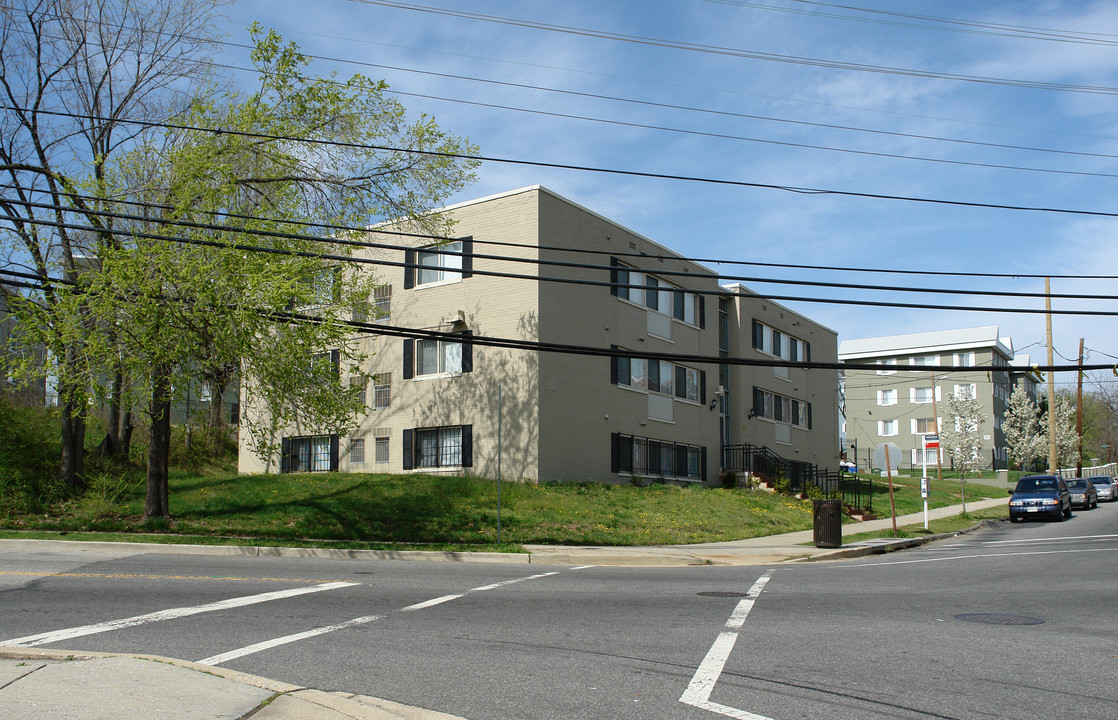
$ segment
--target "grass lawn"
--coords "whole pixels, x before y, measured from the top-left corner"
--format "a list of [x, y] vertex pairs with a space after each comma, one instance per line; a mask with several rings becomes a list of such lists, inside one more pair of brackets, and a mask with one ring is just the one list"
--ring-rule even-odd
[[[893, 491], [896, 514], [901, 515], [923, 511], [923, 500], [920, 495], [920, 477], [893, 476]], [[963, 499], [963, 486], [958, 478], [945, 478], [941, 480], [931, 477], [929, 481], [929, 496], [928, 501], [930, 509], [960, 504]], [[889, 479], [875, 476], [872, 479], [872, 512], [878, 517], [890, 517]], [[1003, 490], [976, 482], [967, 482], [965, 486], [966, 500], [977, 500], [985, 498], [1004, 497], [1008, 498], [1008, 494]]]
[[[1008, 519], [1008, 504], [1004, 507], [989, 508], [947, 518], [929, 520], [928, 529], [924, 529], [923, 522], [911, 525], [898, 526], [896, 537], [901, 538], [910, 538], [925, 537], [937, 534], [955, 532], [971, 527], [982, 520]], [[843, 536], [843, 543], [847, 544], [861, 540], [880, 538], [894, 538], [892, 528], [884, 530], [864, 533], [848, 534]]]
[[[458, 549], [516, 551], [524, 544], [653, 545], [725, 541], [812, 528], [812, 502], [762, 491], [731, 490], [656, 484], [638, 488], [627, 484], [502, 482], [500, 489], [500, 543], [498, 539], [498, 483], [488, 479], [421, 475], [325, 474], [242, 475], [227, 471], [199, 473], [172, 471], [170, 487], [170, 523], [142, 523], [144, 480], [136, 471], [115, 479], [98, 479], [82, 497], [38, 507], [0, 501], [0, 537], [56, 537], [65, 532], [69, 539], [121, 540], [387, 549]], [[898, 515], [923, 509], [918, 478], [894, 481], [894, 499]], [[931, 508], [959, 503], [958, 480], [933, 481]], [[874, 479], [873, 509], [879, 517], [889, 515], [888, 484]], [[968, 485], [968, 499], [992, 496], [992, 488]]]

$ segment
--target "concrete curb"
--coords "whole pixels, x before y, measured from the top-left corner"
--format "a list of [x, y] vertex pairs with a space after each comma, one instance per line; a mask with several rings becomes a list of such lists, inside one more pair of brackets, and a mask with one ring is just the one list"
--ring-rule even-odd
[[526, 553], [462, 552], [428, 551], [389, 551], [346, 549], [219, 545], [175, 544], [132, 542], [30, 539], [0, 539], [0, 548], [10, 544], [15, 546], [41, 550], [62, 545], [71, 550], [93, 549], [100, 550], [133, 551], [154, 554], [192, 554], [218, 556], [282, 557], [327, 559], [338, 560], [394, 560], [444, 562], [476, 562], [514, 564], [530, 564], [530, 556]]

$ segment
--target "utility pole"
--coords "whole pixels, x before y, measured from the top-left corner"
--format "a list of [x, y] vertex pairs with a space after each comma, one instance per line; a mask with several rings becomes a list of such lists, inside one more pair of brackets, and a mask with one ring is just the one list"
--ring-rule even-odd
[[1079, 342], [1079, 349], [1077, 379], [1077, 427], [1078, 449], [1076, 466], [1077, 470], [1076, 477], [1082, 477], [1082, 449], [1083, 423], [1082, 404], [1083, 382], [1083, 373], [1082, 368], [1084, 357], [1084, 340], [1082, 337]]
[[1055, 404], [1054, 373], [1051, 368], [1054, 364], [1054, 357], [1051, 306], [1050, 278], [1046, 277], [1045, 282], [1046, 328], [1047, 362], [1049, 368], [1047, 374], [1048, 423], [1049, 445], [1049, 474], [1057, 474], [1057, 458]]

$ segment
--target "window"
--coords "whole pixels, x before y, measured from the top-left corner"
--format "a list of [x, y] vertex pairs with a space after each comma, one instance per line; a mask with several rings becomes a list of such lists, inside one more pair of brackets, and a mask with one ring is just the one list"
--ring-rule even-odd
[[417, 269], [416, 284], [421, 285], [444, 282], [452, 282], [461, 280], [462, 256], [462, 244], [459, 240], [437, 247], [417, 251]]
[[442, 340], [427, 339], [416, 341], [416, 376], [461, 372], [461, 343]]
[[624, 265], [615, 258], [611, 258], [611, 294], [661, 314], [688, 324], [704, 327], [704, 306], [703, 297], [695, 293], [688, 292], [650, 274], [636, 270]]
[[895, 420], [878, 421], [878, 435], [881, 437], [888, 437], [897, 435], [897, 421]]
[[320, 307], [331, 304], [339, 300], [338, 293], [340, 286], [338, 275], [341, 269], [334, 267], [329, 267], [318, 270], [301, 280], [302, 290], [300, 297], [306, 301], [301, 307], [308, 308]]
[[921, 355], [919, 356], [913, 356], [910, 360], [910, 365], [915, 366], [939, 366], [939, 359], [938, 355]]
[[674, 290], [673, 318], [692, 325], [697, 325], [696, 314], [696, 306], [699, 299], [695, 294], [685, 292], [681, 290]]
[[391, 373], [382, 373], [375, 376], [374, 382], [373, 405], [374, 409], [384, 409], [389, 407], [391, 402]]
[[324, 435], [307, 437], [281, 438], [280, 472], [324, 472], [338, 469], [338, 435]]
[[913, 434], [936, 434], [937, 430], [936, 418], [919, 418], [913, 420]]
[[432, 338], [416, 340], [404, 339], [403, 364], [404, 379], [411, 379], [419, 377], [449, 375], [472, 372], [473, 368], [472, 344], [469, 339], [473, 332], [465, 331], [461, 334], [462, 340], [453, 340], [445, 338]]
[[913, 403], [930, 403], [939, 398], [936, 390], [939, 388], [927, 387], [910, 388], [911, 395], [909, 400]]
[[472, 466], [472, 425], [453, 426], [404, 430], [404, 469], [423, 468], [468, 467]]
[[956, 397], [968, 397], [976, 400], [976, 386], [972, 383], [955, 385], [954, 390]]
[[611, 357], [611, 382], [617, 385], [643, 391], [661, 394], [695, 402], [705, 402], [705, 372], [664, 361], [635, 357]]
[[702, 374], [700, 371], [682, 366], [676, 366], [676, 396], [680, 398], [696, 402], [701, 402], [701, 388]]
[[971, 351], [972, 352], [959, 353], [955, 353], [953, 359], [955, 367], [973, 367], [975, 364], [975, 352]]
[[[896, 368], [897, 360], [893, 358], [894, 359], [878, 360], [876, 364], [883, 366]], [[876, 371], [878, 375], [890, 375], [895, 373], [896, 369], [880, 369]]]
[[911, 451], [912, 465], [922, 465], [925, 461], [925, 457], [928, 465], [937, 465], [937, 456], [938, 450], [934, 448], [930, 449], [915, 448]]
[[878, 390], [877, 393], [877, 404], [880, 406], [885, 406], [896, 405], [898, 401], [898, 394], [896, 389]]
[[386, 322], [390, 319], [391, 313], [391, 307], [392, 285], [377, 286], [374, 290], [374, 319], [379, 322]]
[[794, 426], [804, 428], [810, 428], [810, 405], [806, 402], [793, 400], [791, 406], [792, 413], [791, 424]]
[[350, 446], [349, 463], [355, 465], [363, 465], [365, 461], [365, 442], [364, 438], [355, 438], [350, 440]]
[[374, 462], [378, 464], [385, 464], [389, 462], [389, 457], [390, 437], [376, 437], [375, 439]]
[[795, 362], [810, 362], [810, 344], [781, 331], [765, 325], [757, 320], [753, 320], [752, 331], [752, 345], [754, 349], [763, 353]]
[[811, 429], [811, 404], [754, 387], [754, 401], [752, 413], [755, 416], [806, 429]]
[[674, 395], [674, 367], [670, 362], [655, 360], [651, 360], [647, 362], [649, 374], [648, 381], [648, 391], [655, 392], [667, 395]]
[[416, 287], [457, 282], [464, 278], [472, 276], [473, 262], [472, 238], [465, 238], [438, 245], [432, 245], [422, 248], [405, 250], [404, 289], [411, 289]]
[[694, 480], [702, 480], [706, 471], [706, 451], [705, 447], [613, 433], [611, 437], [612, 472], [642, 477], [667, 477]]

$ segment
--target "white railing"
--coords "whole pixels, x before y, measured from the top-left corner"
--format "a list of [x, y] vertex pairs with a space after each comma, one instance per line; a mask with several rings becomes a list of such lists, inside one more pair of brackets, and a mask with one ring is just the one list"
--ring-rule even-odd
[[1081, 474], [1077, 474], [1076, 468], [1059, 469], [1057, 472], [1061, 477], [1067, 478], [1080, 477], [1099, 476], [1104, 475], [1110, 477], [1118, 477], [1118, 463], [1108, 463], [1110, 464], [1087, 467], [1083, 467]]

